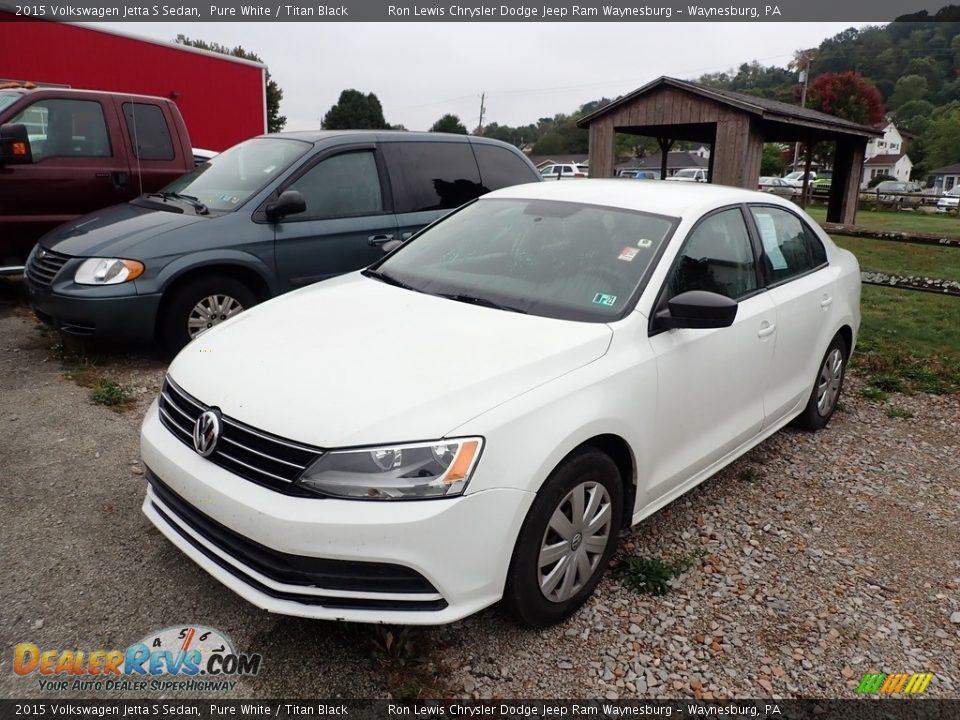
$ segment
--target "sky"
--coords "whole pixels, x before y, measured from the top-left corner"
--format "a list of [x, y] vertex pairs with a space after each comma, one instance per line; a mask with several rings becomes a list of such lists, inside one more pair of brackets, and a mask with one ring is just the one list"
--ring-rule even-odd
[[814, 46], [848, 27], [868, 24], [844, 22], [800, 23], [667, 23], [311, 23], [103, 23], [99, 26], [125, 33], [170, 41], [179, 33], [233, 47], [239, 45], [261, 56], [284, 93], [280, 113], [287, 116], [286, 130], [316, 129], [344, 88], [376, 93], [383, 107], [386, 122], [424, 131], [445, 113], [455, 113], [470, 130], [479, 124], [481, 94], [485, 94], [484, 124], [525, 125], [560, 112], [571, 113], [586, 101], [625, 94], [662, 75], [691, 80], [704, 73], [728, 70], [744, 62], [786, 66], [794, 50]]

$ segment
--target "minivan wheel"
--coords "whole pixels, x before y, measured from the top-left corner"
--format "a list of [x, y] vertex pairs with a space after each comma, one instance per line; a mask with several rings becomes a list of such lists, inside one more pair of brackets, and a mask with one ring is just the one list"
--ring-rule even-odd
[[174, 290], [165, 303], [160, 329], [164, 344], [170, 352], [175, 353], [188, 343], [216, 325], [236, 315], [257, 303], [256, 295], [237, 279], [222, 274], [194, 278]]
[[591, 447], [570, 456], [555, 469], [537, 495], [520, 531], [508, 574], [504, 596], [505, 606], [521, 624], [534, 628], [546, 627], [569, 618], [592, 593], [606, 570], [615, 549], [622, 524], [623, 488], [618, 468], [609, 456]]
[[797, 419], [797, 424], [804, 429], [815, 431], [826, 426], [835, 410], [841, 393], [849, 351], [843, 337], [839, 334], [834, 337], [821, 362], [805, 411]]

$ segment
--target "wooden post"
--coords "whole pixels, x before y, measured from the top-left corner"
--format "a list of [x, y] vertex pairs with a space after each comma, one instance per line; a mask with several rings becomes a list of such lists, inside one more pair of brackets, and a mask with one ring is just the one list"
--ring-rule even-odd
[[656, 137], [661, 153], [661, 180], [665, 180], [667, 177], [668, 155], [674, 143], [673, 139], [662, 137]]
[[827, 222], [853, 224], [855, 220], [859, 193], [859, 181], [862, 171], [862, 166], [866, 143], [865, 139], [846, 138], [836, 142], [834, 164], [826, 218]]
[[591, 122], [589, 128], [589, 177], [613, 177], [615, 162], [615, 135], [611, 117], [603, 117]]
[[808, 139], [804, 141], [805, 158], [804, 169], [800, 207], [805, 209], [809, 193], [809, 175], [811, 170], [812, 152], [812, 147], [811, 143]]

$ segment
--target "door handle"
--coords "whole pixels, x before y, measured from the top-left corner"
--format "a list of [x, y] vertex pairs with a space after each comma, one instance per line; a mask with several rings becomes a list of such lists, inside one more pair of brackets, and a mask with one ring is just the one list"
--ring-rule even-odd
[[757, 334], [759, 338], [765, 338], [771, 335], [775, 332], [776, 328], [776, 324], [772, 323], [764, 322], [759, 329]]
[[825, 310], [831, 305], [833, 300], [832, 296], [828, 295], [824, 295], [821, 299], [820, 304], [821, 308]]
[[374, 246], [382, 245], [394, 239], [394, 234], [376, 234], [368, 237], [367, 241], [369, 245]]

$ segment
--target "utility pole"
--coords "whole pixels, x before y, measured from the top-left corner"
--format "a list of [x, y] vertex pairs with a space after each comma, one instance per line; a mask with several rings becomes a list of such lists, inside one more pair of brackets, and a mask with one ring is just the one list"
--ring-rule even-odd
[[479, 135], [483, 136], [483, 129], [484, 127], [483, 122], [485, 111], [485, 93], [482, 93], [480, 100], [479, 126]]
[[[809, 67], [811, 59], [810, 53], [806, 52], [803, 54], [804, 66], [800, 73], [800, 79], [803, 83], [801, 99], [801, 107], [805, 107], [806, 98], [809, 76]], [[793, 170], [797, 171], [797, 164], [800, 144], [799, 141], [795, 143], [793, 162]]]

